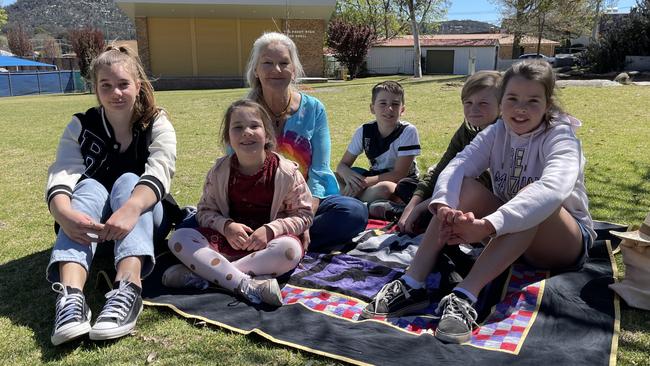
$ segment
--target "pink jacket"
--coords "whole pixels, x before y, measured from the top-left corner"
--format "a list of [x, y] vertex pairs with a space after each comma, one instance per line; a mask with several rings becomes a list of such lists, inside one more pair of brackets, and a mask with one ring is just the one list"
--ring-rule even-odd
[[[304, 233], [311, 225], [313, 220], [312, 205], [312, 196], [304, 179], [298, 168], [297, 164], [278, 155], [279, 159], [279, 165], [275, 177], [274, 192], [269, 221], [265, 226], [271, 229], [275, 237], [285, 234], [290, 234], [298, 236]], [[202, 196], [198, 204], [197, 221], [201, 227], [209, 227], [223, 234], [226, 222], [233, 221], [229, 216], [228, 183], [230, 174], [231, 156], [226, 156], [218, 159], [208, 173], [205, 182]]]

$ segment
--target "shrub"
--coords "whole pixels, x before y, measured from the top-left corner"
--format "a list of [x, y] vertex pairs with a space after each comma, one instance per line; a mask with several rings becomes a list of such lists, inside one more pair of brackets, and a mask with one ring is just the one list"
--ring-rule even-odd
[[84, 28], [80, 29], [69, 30], [68, 35], [71, 46], [73, 50], [76, 54], [79, 61], [80, 74], [85, 80], [90, 81], [89, 71], [91, 62], [101, 52], [104, 47], [104, 35], [100, 30], [87, 27]]

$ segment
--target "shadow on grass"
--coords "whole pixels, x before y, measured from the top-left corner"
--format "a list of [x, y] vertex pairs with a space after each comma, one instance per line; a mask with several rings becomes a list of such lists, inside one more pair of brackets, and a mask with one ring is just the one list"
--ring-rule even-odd
[[[638, 217], [642, 220], [646, 213], [647, 205], [644, 201], [650, 199], [650, 190], [647, 184], [650, 180], [650, 166], [634, 161], [618, 162], [607, 165], [600, 163], [587, 164], [585, 174], [592, 181], [591, 186], [606, 186], [611, 188], [606, 192], [602, 191], [590, 190], [588, 192], [591, 210], [608, 210], [613, 212], [613, 217], [601, 218], [594, 218], [611, 221], [617, 218], [634, 218]], [[612, 167], [626, 163], [629, 164], [633, 176], [638, 177], [638, 179], [625, 180], [621, 179], [620, 168], [616, 169]], [[619, 192], [628, 192], [628, 195], [620, 195]], [[628, 222], [627, 224], [639, 224], [636, 222]]]
[[[49, 283], [45, 278], [45, 270], [50, 258], [51, 250], [44, 250], [0, 265], [0, 316], [9, 319], [14, 326], [27, 327], [32, 330], [35, 342], [41, 351], [41, 357], [44, 362], [60, 360], [79, 347], [85, 350], [97, 349], [97, 344], [104, 344], [90, 341], [85, 337], [56, 347], [51, 344], [50, 337], [53, 324], [56, 294], [52, 291]], [[104, 302], [104, 293], [108, 290], [104, 285], [106, 281], [96, 281], [99, 270], [112, 270], [112, 254], [103, 255], [99, 249], [84, 291], [89, 304], [94, 315], [98, 314]]]

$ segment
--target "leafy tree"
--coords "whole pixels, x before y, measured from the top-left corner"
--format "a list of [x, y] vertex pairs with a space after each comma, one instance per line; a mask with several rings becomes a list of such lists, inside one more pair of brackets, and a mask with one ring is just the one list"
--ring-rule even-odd
[[7, 36], [9, 48], [10, 48], [11, 52], [18, 56], [33, 56], [33, 49], [30, 41], [30, 37], [21, 23], [18, 23], [12, 27], [9, 31]]
[[360, 71], [360, 67], [364, 61], [369, 49], [376, 40], [376, 36], [373, 29], [367, 26], [358, 25], [341, 20], [334, 20], [330, 22], [327, 33], [327, 46], [334, 50], [334, 55], [338, 61], [345, 65], [348, 69], [351, 78], [356, 77]]
[[514, 35], [512, 58], [516, 58], [521, 54], [519, 45], [522, 37], [526, 34], [538, 38], [538, 54], [541, 43], [541, 39], [545, 37], [553, 39], [570, 38], [580, 35], [588, 34], [604, 3], [609, 3], [613, 0], [574, 0], [570, 1], [558, 0], [493, 0], [493, 2], [501, 7], [502, 15], [504, 19], [503, 23], [506, 29]]
[[650, 0], [637, 0], [636, 7], [632, 8], [628, 17], [615, 19], [612, 21], [615, 23], [608, 27], [606, 31], [600, 35], [598, 41], [593, 43], [589, 46], [585, 57], [594, 72], [598, 72], [621, 71], [625, 66], [625, 57], [629, 55], [644, 56], [650, 56]]
[[[409, 28], [414, 37], [414, 55], [420, 55], [419, 34], [421, 29], [439, 19], [445, 14], [449, 4], [449, 0], [342, 0], [337, 2], [337, 9], [334, 19], [361, 26], [369, 27], [379, 38], [389, 39], [406, 32]], [[414, 77], [421, 77], [421, 57], [415, 56]]]
[[367, 26], [371, 28], [379, 38], [390, 39], [402, 34], [408, 33], [412, 28], [411, 12], [409, 10], [409, 4], [413, 3], [414, 14], [421, 30], [424, 24], [434, 23], [445, 15], [449, 4], [449, 0], [338, 0], [334, 19], [341, 20], [358, 25]]
[[104, 35], [100, 30], [88, 27], [80, 29], [73, 29], [68, 31], [68, 37], [72, 48], [79, 60], [80, 73], [83, 78], [87, 80], [90, 80], [89, 68], [92, 61], [101, 51], [104, 47]]
[[0, 29], [2, 29], [7, 22], [8, 21], [8, 17], [6, 12], [5, 9], [4, 9], [0, 7]]

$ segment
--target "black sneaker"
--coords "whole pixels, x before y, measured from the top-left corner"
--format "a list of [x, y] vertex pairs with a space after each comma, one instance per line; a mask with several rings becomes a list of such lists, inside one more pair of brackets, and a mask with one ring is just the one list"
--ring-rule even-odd
[[52, 290], [58, 293], [56, 303], [56, 307], [54, 328], [51, 337], [52, 344], [56, 346], [74, 339], [86, 334], [90, 331], [91, 327], [90, 325], [91, 311], [88, 306], [81, 290], [71, 287], [67, 287], [57, 282], [52, 284]]
[[121, 337], [128, 334], [134, 329], [137, 319], [143, 308], [141, 294], [141, 288], [130, 282], [125, 280], [115, 283], [113, 290], [108, 292], [105, 296], [107, 300], [103, 308], [89, 334], [90, 339], [95, 340], [107, 340]]
[[479, 325], [476, 323], [477, 313], [469, 301], [459, 296], [452, 292], [441, 300], [436, 311], [438, 314], [442, 309], [442, 316], [435, 332], [435, 337], [444, 342], [451, 343], [464, 343], [470, 340], [472, 331]]
[[392, 221], [400, 217], [405, 209], [405, 205], [393, 202], [389, 200], [375, 200], [368, 205], [369, 216], [373, 218]]
[[409, 287], [401, 278], [384, 285], [382, 288], [372, 300], [362, 311], [362, 318], [387, 317], [398, 317], [405, 314], [412, 313], [427, 307], [430, 303], [429, 297], [425, 288], [416, 289]]

